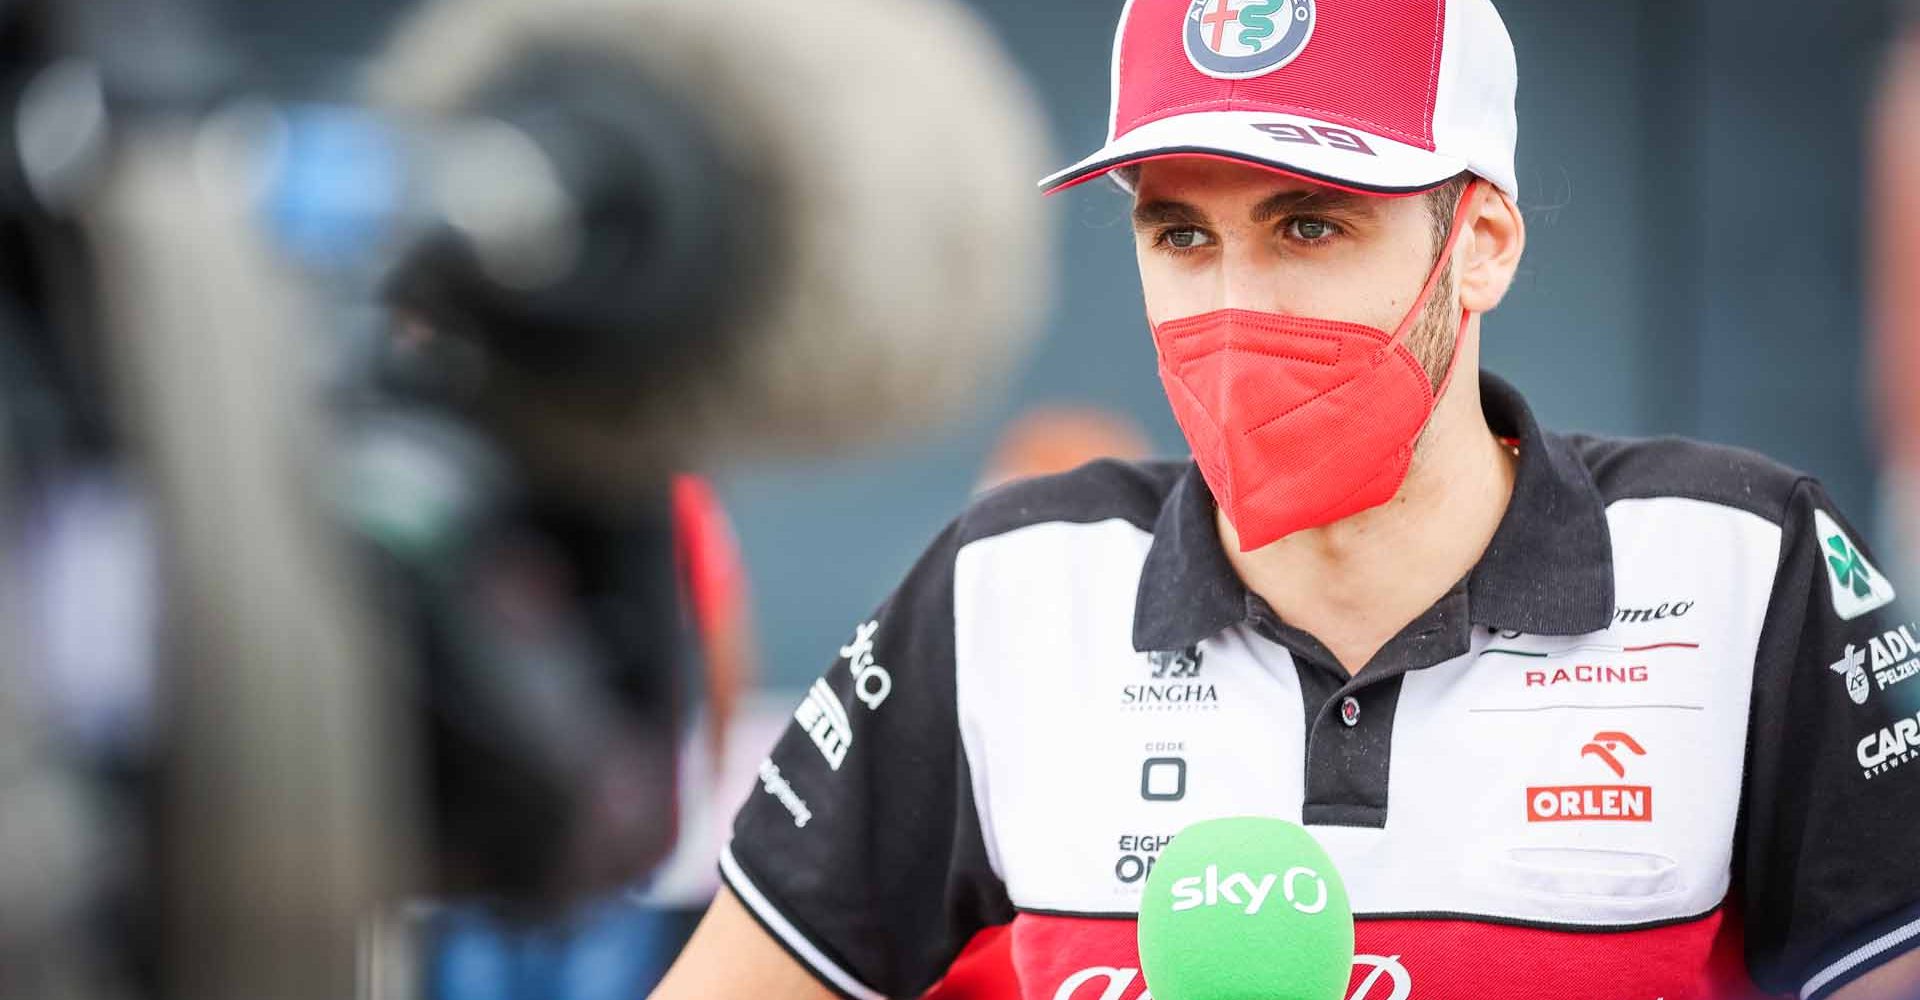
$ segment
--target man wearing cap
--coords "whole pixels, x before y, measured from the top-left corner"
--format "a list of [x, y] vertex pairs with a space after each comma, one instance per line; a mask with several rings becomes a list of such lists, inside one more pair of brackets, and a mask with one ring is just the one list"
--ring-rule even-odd
[[1920, 974], [1920, 626], [1898, 613], [1895, 590], [1817, 482], [1750, 453], [1670, 439], [1635, 443], [1543, 432], [1514, 388], [1478, 370], [1481, 319], [1505, 294], [1525, 247], [1515, 179], [1514, 52], [1489, 0], [1129, 0], [1115, 44], [1110, 142], [1042, 185], [1050, 191], [1109, 175], [1131, 190], [1141, 278], [1162, 381], [1195, 461], [1176, 465], [1107, 463], [990, 493], [948, 527], [878, 612], [858, 625], [767, 761], [722, 862], [726, 891], [657, 996], [665, 998], [1003, 996], [1035, 1000], [1134, 1000], [1143, 996], [1132, 920], [1154, 855], [1184, 826], [1220, 816], [1271, 815], [1305, 824], [1340, 868], [1354, 903], [1357, 957], [1347, 1000], [1737, 998], [1774, 994], [1865, 1000], [1915, 997]]

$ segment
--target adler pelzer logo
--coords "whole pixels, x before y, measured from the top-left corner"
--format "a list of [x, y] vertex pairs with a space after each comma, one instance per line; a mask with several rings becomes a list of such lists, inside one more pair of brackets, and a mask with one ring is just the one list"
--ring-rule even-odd
[[1856, 704], [1864, 706], [1870, 695], [1870, 688], [1866, 671], [1867, 652], [1852, 644], [1848, 644], [1840, 660], [1830, 665], [1832, 671], [1843, 676], [1850, 699]]
[[1849, 697], [1856, 705], [1865, 705], [1875, 690], [1884, 691], [1920, 676], [1920, 623], [1912, 623], [1886, 630], [1869, 638], [1865, 647], [1850, 642], [1846, 644], [1839, 659], [1830, 665], [1830, 669], [1844, 678]]

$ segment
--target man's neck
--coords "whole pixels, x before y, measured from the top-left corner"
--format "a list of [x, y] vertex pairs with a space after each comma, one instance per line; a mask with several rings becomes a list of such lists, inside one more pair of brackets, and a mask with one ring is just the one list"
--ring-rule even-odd
[[1301, 531], [1252, 552], [1240, 552], [1236, 531], [1222, 514], [1217, 519], [1223, 546], [1238, 576], [1286, 622], [1317, 637], [1350, 673], [1356, 673], [1395, 635], [1452, 589], [1479, 561], [1503, 517], [1513, 489], [1516, 467], [1511, 450], [1492, 433], [1482, 412], [1472, 339], [1467, 337], [1459, 369], [1421, 440], [1403, 487], [1390, 502], [1326, 526]]

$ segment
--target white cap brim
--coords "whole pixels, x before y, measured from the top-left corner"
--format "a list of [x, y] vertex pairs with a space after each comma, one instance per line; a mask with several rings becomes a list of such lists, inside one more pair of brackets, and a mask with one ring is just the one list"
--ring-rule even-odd
[[[1345, 126], [1303, 117], [1266, 112], [1196, 112], [1170, 117], [1136, 128], [1070, 167], [1040, 181], [1045, 193], [1054, 193], [1133, 164], [1166, 157], [1201, 156], [1235, 160], [1293, 175], [1314, 183], [1371, 194], [1406, 195], [1433, 189], [1470, 169], [1465, 161]], [[1354, 148], [1354, 136], [1366, 149]]]

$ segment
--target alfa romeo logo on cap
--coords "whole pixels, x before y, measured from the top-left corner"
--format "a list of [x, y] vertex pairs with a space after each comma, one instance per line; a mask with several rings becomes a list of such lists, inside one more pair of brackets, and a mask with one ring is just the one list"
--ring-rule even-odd
[[1315, 0], [1192, 0], [1184, 24], [1185, 48], [1191, 63], [1203, 73], [1216, 78], [1236, 79], [1259, 76], [1288, 65], [1303, 52], [1313, 32], [1316, 18]]

